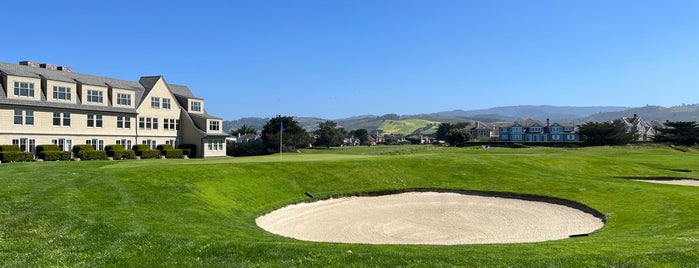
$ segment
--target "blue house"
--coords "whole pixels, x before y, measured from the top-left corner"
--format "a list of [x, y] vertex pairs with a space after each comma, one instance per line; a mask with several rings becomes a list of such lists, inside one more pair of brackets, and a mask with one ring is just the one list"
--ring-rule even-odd
[[503, 125], [499, 129], [499, 133], [500, 141], [513, 142], [570, 142], [579, 141], [579, 135], [574, 124], [570, 123], [555, 123], [551, 124], [547, 118], [546, 123], [536, 120], [528, 119], [526, 120]]

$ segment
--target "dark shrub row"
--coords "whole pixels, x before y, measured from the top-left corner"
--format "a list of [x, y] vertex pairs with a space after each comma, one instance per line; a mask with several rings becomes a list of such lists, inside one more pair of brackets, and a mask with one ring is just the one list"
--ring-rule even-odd
[[161, 151], [161, 155], [166, 157], [167, 158], [182, 158], [183, 154], [183, 149], [175, 149], [171, 146], [173, 145], [166, 144], [162, 144], [157, 146], [157, 150]]
[[5, 162], [13, 162], [30, 161], [34, 161], [34, 157], [33, 153], [20, 151], [19, 145], [0, 145], [0, 161]]
[[135, 151], [133, 150], [125, 150], [123, 146], [124, 145], [118, 145], [114, 144], [116, 145], [109, 145], [105, 146], [105, 150], [107, 154], [108, 157], [113, 157], [111, 158], [117, 160], [120, 159], [134, 159], [135, 157]]
[[134, 145], [133, 148], [134, 152], [135, 150], [135, 155], [138, 156], [143, 159], [152, 158], [156, 158], [160, 156], [160, 151], [150, 149], [150, 146], [145, 144], [140, 144], [142, 145]]

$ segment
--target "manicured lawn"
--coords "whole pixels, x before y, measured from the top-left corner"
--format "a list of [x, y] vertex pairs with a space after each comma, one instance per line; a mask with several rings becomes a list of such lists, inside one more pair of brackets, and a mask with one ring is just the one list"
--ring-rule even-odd
[[[257, 157], [215, 159], [0, 163], [0, 264], [11, 267], [98, 266], [180, 267], [184, 266], [227, 267], [371, 266], [375, 267], [500, 266], [530, 267], [535, 266], [590, 266], [633, 267], [648, 266], [695, 267], [699, 261], [699, 187], [652, 184], [616, 178], [639, 176], [699, 178], [699, 152], [684, 152], [662, 147], [606, 147], [575, 149], [529, 148], [518, 149], [440, 148], [429, 146], [381, 146], [377, 147], [339, 148]], [[255, 218], [284, 205], [309, 200], [303, 193], [334, 191], [344, 194], [416, 188], [498, 191], [551, 196], [585, 204], [608, 216], [606, 226], [590, 236], [538, 243], [444, 246], [371, 245], [304, 242], [267, 233], [255, 225]]]

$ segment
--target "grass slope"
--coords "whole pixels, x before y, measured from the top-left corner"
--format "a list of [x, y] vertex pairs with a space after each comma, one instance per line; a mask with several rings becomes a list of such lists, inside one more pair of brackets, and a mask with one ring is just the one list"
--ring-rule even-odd
[[[699, 177], [699, 152], [685, 153], [665, 148], [611, 147], [576, 149], [529, 148], [523, 149], [495, 148], [484, 150], [473, 148], [441, 148], [426, 146], [381, 146], [307, 151], [300, 153], [258, 157], [215, 159], [14, 163], [0, 165], [0, 259], [6, 267], [88, 266], [191, 267], [297, 267], [301, 266], [338, 267], [377, 267], [502, 266], [521, 267], [544, 266], [603, 266], [626, 267], [651, 266], [692, 267], [699, 263], [699, 189], [695, 187], [653, 184], [614, 178], [621, 176]], [[412, 188], [460, 189], [511, 192], [558, 197], [583, 203], [605, 214], [608, 221], [603, 229], [586, 237], [537, 243], [442, 246], [373, 245], [304, 242], [267, 233], [255, 225], [255, 217], [291, 203], [306, 201], [303, 192], [337, 191], [346, 194]], [[680, 173], [672, 170], [693, 170]]]
[[429, 135], [435, 133], [440, 122], [412, 118], [414, 119], [388, 120], [384, 120], [376, 129], [381, 130], [386, 134], [401, 134], [408, 135], [413, 133], [418, 134], [420, 133]]

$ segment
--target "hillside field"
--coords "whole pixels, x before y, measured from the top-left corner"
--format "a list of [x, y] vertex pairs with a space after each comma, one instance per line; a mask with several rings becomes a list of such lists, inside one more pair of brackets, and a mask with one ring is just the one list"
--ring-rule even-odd
[[[550, 148], [454, 148], [406, 145], [305, 150], [300, 153], [241, 158], [9, 163], [0, 163], [0, 262], [3, 267], [76, 267], [114, 266], [159, 267], [475, 267], [658, 267], [695, 267], [699, 260], [699, 187], [656, 184], [624, 179], [629, 177], [699, 178], [699, 152], [695, 149], [685, 152], [666, 147], [649, 146], [597, 147], [574, 149]], [[306, 242], [267, 233], [255, 224], [256, 217], [289, 204], [310, 200], [303, 192], [343, 195], [410, 189], [439, 189], [488, 191], [546, 196], [570, 200], [587, 205], [606, 216], [606, 226], [588, 236], [536, 243], [457, 245], [453, 246], [345, 244]], [[317, 194], [315, 198], [327, 198], [331, 196]]]

